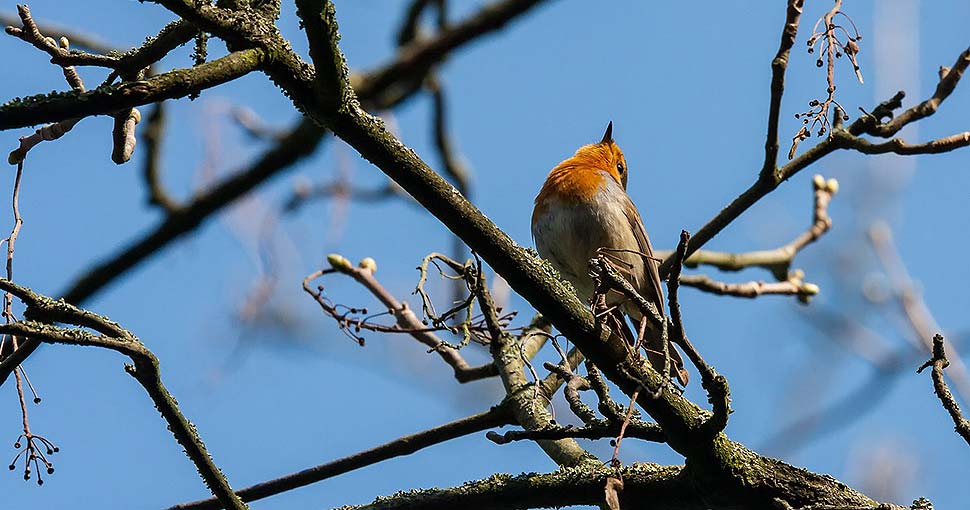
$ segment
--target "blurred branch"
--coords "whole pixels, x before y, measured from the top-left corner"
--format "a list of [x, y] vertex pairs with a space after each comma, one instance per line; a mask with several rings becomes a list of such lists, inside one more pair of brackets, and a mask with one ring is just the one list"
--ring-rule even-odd
[[[65, 294], [67, 301], [78, 303], [86, 299], [122, 274], [151, 256], [177, 238], [196, 229], [215, 213], [272, 177], [315, 151], [327, 130], [319, 127], [310, 118], [303, 118], [287, 131], [278, 144], [268, 150], [251, 165], [204, 192], [182, 207], [179, 214], [167, 217], [163, 223], [134, 243], [90, 269], [75, 282]], [[445, 34], [446, 40], [421, 41], [405, 53], [418, 62], [443, 58], [447, 53], [500, 28], [521, 13], [521, 1], [506, 1], [484, 7], [465, 21], [456, 25]], [[382, 102], [384, 91], [374, 85], [375, 80], [363, 77], [358, 88], [359, 99], [369, 108], [380, 109], [392, 106]], [[366, 76], [398, 76], [409, 68], [399, 61], [395, 61]], [[394, 84], [381, 77], [380, 82], [391, 88]]]
[[890, 396], [892, 387], [899, 381], [903, 365], [899, 363], [893, 365], [877, 366], [867, 379], [847, 393], [802, 416], [798, 417], [768, 435], [762, 440], [759, 450], [773, 456], [788, 456], [806, 444], [845, 428], [863, 418]]
[[955, 425], [955, 430], [970, 446], [970, 421], [963, 417], [959, 406], [946, 384], [943, 371], [949, 364], [946, 357], [944, 347], [944, 339], [942, 335], [936, 334], [933, 339], [933, 357], [916, 370], [919, 374], [927, 367], [932, 366], [932, 378], [934, 385], [934, 391], [949, 414]]
[[339, 178], [334, 181], [305, 186], [298, 186], [284, 203], [283, 208], [284, 212], [295, 212], [307, 204], [317, 199], [329, 198], [348, 199], [366, 203], [381, 202], [385, 200], [397, 198], [408, 199], [407, 195], [391, 181], [382, 186], [373, 188], [364, 188], [356, 187], [345, 179]]
[[[106, 318], [88, 311], [79, 309], [63, 301], [55, 301], [48, 297], [39, 295], [6, 279], [0, 279], [0, 289], [19, 297], [28, 307], [24, 315], [28, 320], [0, 325], [0, 333], [18, 336], [46, 343], [98, 347], [116, 351], [129, 357], [133, 364], [126, 366], [126, 371], [142, 385], [167, 423], [169, 428], [190, 459], [196, 466], [205, 483], [226, 509], [243, 510], [247, 507], [232, 491], [225, 477], [213, 461], [195, 429], [182, 413], [176, 402], [161, 381], [158, 360], [137, 337]], [[92, 329], [101, 334], [95, 334], [83, 329], [71, 329], [59, 327], [52, 324], [54, 320]], [[31, 317], [43, 318], [43, 322], [29, 319]]]
[[501, 29], [509, 22], [545, 1], [543, 0], [501, 0], [485, 5], [476, 13], [463, 20], [440, 31], [435, 38], [428, 40], [418, 39], [399, 49], [395, 61], [369, 73], [353, 86], [360, 97], [370, 96], [376, 90], [389, 91], [392, 85], [407, 81], [408, 77], [423, 76], [430, 68], [444, 60], [451, 51], [475, 39], [481, 35]]
[[170, 215], [174, 214], [182, 207], [166, 190], [162, 181], [160, 173], [162, 154], [160, 149], [165, 129], [165, 104], [163, 100], [153, 105], [146, 122], [146, 126], [142, 132], [145, 148], [145, 159], [143, 169], [143, 177], [149, 195], [148, 199], [149, 205], [157, 206]]
[[[932, 352], [933, 342], [937, 331], [941, 329], [916, 287], [894, 243], [892, 233], [887, 224], [876, 223], [869, 230], [869, 238], [874, 250], [888, 277], [897, 301], [924, 351]], [[949, 373], [959, 394], [966, 398], [970, 398], [970, 374], [955, 346], [951, 345], [949, 349], [951, 357]]]
[[[379, 446], [334, 461], [319, 465], [236, 491], [237, 496], [245, 502], [250, 502], [262, 499], [327, 479], [393, 458], [412, 454], [425, 448], [487, 429], [511, 424], [513, 420], [505, 404], [501, 404], [486, 411], [410, 435], [404, 436]], [[223, 508], [219, 500], [212, 498], [203, 500], [175, 505], [167, 510], [212, 510]]]
[[454, 184], [461, 193], [470, 199], [470, 171], [459, 155], [451, 138], [448, 133], [447, 118], [447, 107], [443, 87], [435, 74], [430, 74], [425, 82], [427, 89], [432, 93], [433, 107], [433, 114], [432, 121], [435, 143], [444, 173]]
[[[296, 162], [314, 152], [327, 131], [319, 126], [311, 118], [303, 118], [282, 137], [280, 142], [265, 153], [246, 169], [214, 186], [179, 209], [178, 213], [168, 215], [158, 227], [112, 256], [88, 270], [74, 282], [64, 295], [66, 300], [73, 303], [80, 303], [129, 270], [158, 252], [162, 248], [181, 236], [196, 229], [215, 213]], [[523, 5], [537, 3], [506, 0], [483, 8], [477, 13], [434, 40], [417, 43], [404, 53], [410, 61], [420, 63], [434, 61], [480, 36], [495, 31], [526, 10]], [[361, 101], [369, 107], [380, 109], [392, 105], [380, 102], [389, 99], [374, 81], [364, 77], [358, 90]], [[411, 68], [397, 60], [367, 76], [381, 76], [380, 83], [392, 88], [395, 79]], [[13, 354], [19, 362], [27, 358], [40, 343], [29, 339]], [[402, 96], [390, 98], [396, 102], [402, 101]]]

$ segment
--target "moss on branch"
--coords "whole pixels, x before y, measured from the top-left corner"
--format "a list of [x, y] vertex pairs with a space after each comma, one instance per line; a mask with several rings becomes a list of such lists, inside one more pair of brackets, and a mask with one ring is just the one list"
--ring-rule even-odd
[[58, 122], [66, 119], [109, 114], [125, 109], [169, 99], [180, 98], [236, 79], [260, 68], [267, 59], [267, 53], [260, 49], [249, 49], [231, 53], [223, 57], [189, 69], [177, 69], [142, 81], [124, 82], [117, 85], [105, 86], [86, 92], [57, 92], [15, 99], [0, 106], [0, 130], [24, 127], [47, 122]]

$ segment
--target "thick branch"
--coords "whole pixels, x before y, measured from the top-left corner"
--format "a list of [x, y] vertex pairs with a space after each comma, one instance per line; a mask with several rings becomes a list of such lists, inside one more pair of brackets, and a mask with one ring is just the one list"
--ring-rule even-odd
[[[524, 373], [525, 361], [521, 349], [525, 336], [518, 338], [513, 337], [501, 329], [490, 294], [481, 273], [476, 291], [482, 312], [493, 335], [489, 345], [493, 360], [507, 394], [507, 403], [518, 424], [528, 431], [535, 431], [547, 428], [553, 423], [552, 418], [546, 409], [546, 395], [540, 391], [540, 382], [530, 383]], [[549, 457], [559, 465], [570, 467], [599, 464], [595, 457], [581, 447], [573, 438], [551, 438], [537, 440], [538, 444]]]
[[258, 48], [239, 51], [189, 69], [179, 69], [160, 74], [143, 81], [124, 82], [114, 86], [105, 86], [86, 92], [66, 92], [38, 95], [11, 101], [0, 106], [0, 130], [24, 127], [45, 122], [52, 122], [93, 115], [106, 115], [124, 109], [168, 99], [180, 98], [236, 79], [258, 69], [266, 59], [266, 53]]
[[467, 483], [454, 488], [410, 491], [377, 499], [366, 505], [345, 508], [345, 510], [395, 510], [405, 508], [409, 510], [449, 510], [461, 508], [477, 508], [494, 510], [599, 505], [604, 502], [604, 487], [608, 478], [620, 476], [626, 488], [620, 493], [621, 508], [641, 508], [646, 500], [655, 508], [675, 508], [686, 510], [711, 508], [713, 500], [708, 500], [683, 477], [681, 467], [663, 467], [651, 464], [636, 464], [617, 471], [603, 466], [595, 467], [565, 468], [549, 474], [528, 473], [517, 476], [496, 474], [486, 479]]

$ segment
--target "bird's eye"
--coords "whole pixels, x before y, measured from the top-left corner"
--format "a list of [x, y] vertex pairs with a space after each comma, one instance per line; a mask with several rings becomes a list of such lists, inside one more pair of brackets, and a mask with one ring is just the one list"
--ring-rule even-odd
[[622, 175], [624, 173], [625, 169], [623, 163], [618, 163], [616, 168], [617, 168], [618, 173]]

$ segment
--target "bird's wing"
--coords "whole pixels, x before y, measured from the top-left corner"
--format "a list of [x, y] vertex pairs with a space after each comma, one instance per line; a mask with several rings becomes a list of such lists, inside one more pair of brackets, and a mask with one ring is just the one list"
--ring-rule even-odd
[[664, 314], [663, 296], [661, 288], [661, 281], [657, 262], [653, 257], [652, 246], [638, 211], [632, 201], [627, 197], [624, 211], [638, 245], [638, 249], [644, 256], [644, 276], [648, 281], [644, 282], [642, 288], [638, 289], [648, 301], [653, 302], [657, 307], [660, 314]]
[[[625, 213], [644, 259], [644, 277], [649, 280], [639, 290], [647, 300], [653, 302], [662, 316], [664, 315], [663, 294], [662, 294], [658, 263], [654, 258], [651, 244], [640, 216], [632, 201], [627, 197]], [[668, 352], [670, 356], [670, 376], [676, 377], [681, 384], [686, 386], [689, 378], [689, 373], [685, 370], [682, 356], [668, 339]], [[659, 338], [648, 339], [648, 350], [647, 355], [654, 367], [661, 371], [664, 364], [663, 357], [660, 353], [663, 347], [659, 342]]]

